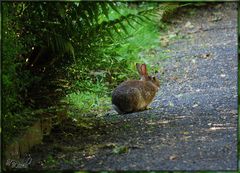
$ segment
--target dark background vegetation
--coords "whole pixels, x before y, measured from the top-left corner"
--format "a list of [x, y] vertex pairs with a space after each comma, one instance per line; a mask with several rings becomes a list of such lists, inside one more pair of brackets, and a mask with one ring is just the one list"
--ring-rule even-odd
[[[37, 119], [38, 115], [44, 112], [55, 112], [59, 110], [67, 110], [67, 115], [76, 118], [81, 114], [91, 113], [94, 114], [100, 114], [110, 109], [110, 97], [112, 89], [118, 84], [123, 81], [130, 78], [137, 78], [135, 67], [135, 62], [144, 62], [148, 64], [147, 60], [138, 53], [142, 51], [150, 51], [152, 46], [157, 45], [158, 33], [159, 27], [164, 29], [164, 24], [160, 22], [159, 17], [158, 10], [162, 8], [175, 9], [177, 5], [172, 5], [161, 7], [156, 2], [150, 3], [141, 2], [137, 3], [115, 2], [2, 2], [2, 102], [3, 138], [5, 142], [29, 125], [33, 121]], [[70, 104], [72, 109], [78, 112], [77, 116], [69, 108]]]

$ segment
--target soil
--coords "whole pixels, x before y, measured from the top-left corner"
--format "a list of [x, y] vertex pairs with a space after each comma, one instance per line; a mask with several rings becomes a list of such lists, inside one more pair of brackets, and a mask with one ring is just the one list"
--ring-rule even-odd
[[[82, 120], [80, 125], [72, 120], [65, 121], [65, 123], [54, 128], [50, 136], [45, 137], [43, 143], [37, 146], [31, 151], [32, 163], [29, 169], [86, 170], [96, 171], [103, 170], [163, 170], [170, 171], [183, 170], [187, 171], [204, 170], [216, 170], [220, 171], [237, 169], [237, 110], [238, 106], [237, 93], [237, 71], [238, 67], [237, 50], [237, 3], [217, 3], [200, 6], [184, 7], [177, 12], [170, 21], [169, 28], [159, 41], [163, 40], [168, 44], [154, 49], [155, 55], [170, 57], [163, 60], [155, 59], [154, 62], [161, 70], [158, 76], [161, 80], [161, 87], [149, 110], [119, 116], [114, 110], [101, 117], [86, 117]], [[84, 123], [89, 125], [84, 127]]]

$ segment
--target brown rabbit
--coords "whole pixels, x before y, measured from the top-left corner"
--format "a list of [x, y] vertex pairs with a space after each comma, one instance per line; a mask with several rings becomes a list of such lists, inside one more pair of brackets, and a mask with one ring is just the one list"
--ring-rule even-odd
[[136, 66], [141, 78], [140, 80], [129, 80], [122, 83], [113, 91], [112, 96], [112, 100], [113, 108], [120, 114], [130, 113], [147, 109], [147, 107], [151, 102], [156, 94], [160, 86], [160, 83], [158, 79], [154, 76], [148, 76], [146, 66], [146, 64], [141, 64], [141, 65], [137, 63]]

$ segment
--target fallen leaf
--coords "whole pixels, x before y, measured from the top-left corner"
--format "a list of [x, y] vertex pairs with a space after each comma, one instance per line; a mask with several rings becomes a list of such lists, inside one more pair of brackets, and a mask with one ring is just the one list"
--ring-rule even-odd
[[95, 155], [91, 155], [84, 158], [88, 159], [91, 159], [95, 157]]
[[211, 54], [209, 53], [207, 53], [202, 55], [201, 54], [200, 58], [207, 59], [211, 58]]
[[160, 40], [161, 46], [163, 47], [167, 47], [169, 44], [169, 39], [165, 37], [161, 37]]
[[179, 78], [176, 76], [172, 76], [174, 77], [170, 77], [170, 80], [177, 80]]
[[127, 153], [129, 149], [128, 148], [127, 146], [117, 146], [113, 149], [113, 153], [116, 154], [120, 154]]
[[214, 22], [222, 20], [222, 17], [220, 16], [214, 16], [208, 19], [209, 22]]
[[194, 28], [194, 27], [190, 21], [188, 21], [185, 25], [186, 28], [190, 28], [190, 29]]
[[185, 135], [190, 134], [188, 133], [190, 132], [186, 131], [182, 133]]
[[176, 160], [177, 158], [177, 156], [175, 155], [173, 155], [168, 158], [171, 160]]
[[169, 100], [169, 105], [170, 107], [174, 107], [174, 104], [170, 101]]
[[219, 75], [224, 78], [225, 77], [227, 76], [224, 74]]
[[191, 107], [195, 108], [193, 107], [198, 107], [200, 105], [197, 104], [195, 104]]
[[113, 148], [117, 145], [114, 143], [108, 143], [104, 145], [103, 148]]

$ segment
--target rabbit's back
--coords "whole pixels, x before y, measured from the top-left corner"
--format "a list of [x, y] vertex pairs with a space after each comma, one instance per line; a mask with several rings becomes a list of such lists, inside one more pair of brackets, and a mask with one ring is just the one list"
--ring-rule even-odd
[[145, 109], [150, 102], [151, 102], [155, 95], [158, 89], [153, 83], [149, 81], [132, 80], [130, 81], [126, 81], [121, 84], [113, 91], [112, 96], [112, 102], [114, 109], [118, 111], [120, 113], [124, 113], [133, 112]]

